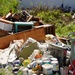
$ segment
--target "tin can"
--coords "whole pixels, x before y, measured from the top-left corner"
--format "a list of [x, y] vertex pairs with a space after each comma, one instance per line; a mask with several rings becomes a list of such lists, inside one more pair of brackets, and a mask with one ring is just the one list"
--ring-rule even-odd
[[51, 63], [53, 66], [53, 71], [59, 71], [59, 66], [58, 61], [51, 61]]

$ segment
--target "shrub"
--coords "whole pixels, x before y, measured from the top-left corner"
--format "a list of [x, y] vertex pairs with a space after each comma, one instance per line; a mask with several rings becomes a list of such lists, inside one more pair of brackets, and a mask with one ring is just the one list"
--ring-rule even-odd
[[45, 22], [50, 24], [54, 24], [56, 28], [56, 33], [60, 36], [68, 36], [69, 33], [75, 31], [74, 28], [75, 30], [75, 24], [71, 23], [72, 21], [71, 17], [72, 17], [71, 13], [66, 12], [68, 13], [66, 13], [58, 9], [59, 10], [52, 9], [54, 10], [47, 10], [46, 12], [44, 11], [38, 13], [37, 15], [40, 17], [41, 17], [41, 19]]
[[68, 36], [69, 33], [74, 32], [75, 32], [75, 24], [71, 23], [70, 24], [63, 27], [59, 27], [56, 29], [56, 33], [60, 36]]
[[14, 12], [18, 10], [17, 9], [19, 2], [18, 0], [0, 0], [0, 15], [2, 15], [2, 16], [8, 13], [10, 9], [11, 10]]

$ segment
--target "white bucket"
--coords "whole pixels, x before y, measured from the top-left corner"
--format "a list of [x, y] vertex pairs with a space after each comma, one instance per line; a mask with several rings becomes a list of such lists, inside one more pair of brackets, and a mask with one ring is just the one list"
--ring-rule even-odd
[[53, 66], [53, 71], [58, 71], [59, 70], [59, 66], [58, 61], [51, 61], [51, 63]]
[[32, 70], [28, 70], [28, 75], [32, 75]]
[[51, 61], [57, 61], [57, 58], [53, 58], [55, 57], [51, 58], [50, 57]]
[[49, 58], [47, 57], [42, 57], [42, 61], [49, 60]]
[[52, 55], [48, 55], [48, 56], [46, 57], [50, 59], [54, 57]]
[[53, 65], [49, 64], [45, 64], [41, 66], [43, 67], [43, 73], [48, 75], [49, 74], [53, 74], [52, 69], [53, 69]]
[[38, 75], [36, 74], [31, 74], [34, 75]]
[[23, 75], [28, 75], [28, 68], [24, 68], [23, 70], [22, 68]]
[[41, 60], [36, 60], [36, 64], [42, 65], [43, 63], [43, 61]]
[[50, 60], [44, 60], [43, 63], [46, 64], [50, 64], [51, 63]]

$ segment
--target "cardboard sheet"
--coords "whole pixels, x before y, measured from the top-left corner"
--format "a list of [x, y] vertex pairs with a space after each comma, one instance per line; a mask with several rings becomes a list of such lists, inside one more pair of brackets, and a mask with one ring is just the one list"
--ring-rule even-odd
[[31, 44], [27, 47], [26, 47], [20, 52], [19, 57], [21, 57], [25, 59], [26, 59], [33, 53], [34, 49], [37, 49], [37, 43], [36, 42]]

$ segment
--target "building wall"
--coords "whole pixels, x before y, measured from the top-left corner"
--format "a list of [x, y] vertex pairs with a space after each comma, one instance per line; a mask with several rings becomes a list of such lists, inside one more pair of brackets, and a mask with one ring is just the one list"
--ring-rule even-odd
[[21, 0], [21, 2], [20, 6], [26, 8], [30, 8], [34, 6], [36, 7], [39, 6], [48, 6], [50, 8], [57, 6], [56, 7], [62, 6], [61, 5], [63, 2], [64, 6], [70, 6], [72, 9], [75, 8], [75, 0]]

